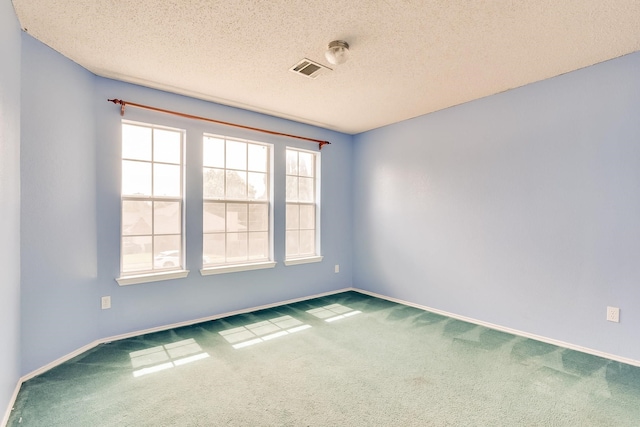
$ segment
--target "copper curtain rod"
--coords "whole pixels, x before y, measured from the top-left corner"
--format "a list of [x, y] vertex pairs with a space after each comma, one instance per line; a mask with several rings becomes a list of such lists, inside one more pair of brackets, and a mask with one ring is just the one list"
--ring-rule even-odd
[[243, 129], [275, 135], [304, 140], [320, 144], [319, 145], [320, 151], [324, 145], [331, 144], [330, 142], [306, 137], [283, 133], [252, 127], [221, 121], [203, 117], [173, 111], [149, 106], [125, 101], [118, 99], [108, 99], [108, 101], [121, 106], [120, 111], [121, 116], [123, 116], [125, 111], [125, 106], [129, 106], [154, 111], [174, 115], [185, 118], [198, 120], [235, 127]]

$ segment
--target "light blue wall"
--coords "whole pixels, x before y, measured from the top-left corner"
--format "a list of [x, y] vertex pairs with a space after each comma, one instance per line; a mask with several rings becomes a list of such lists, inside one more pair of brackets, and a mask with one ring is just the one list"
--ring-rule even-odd
[[[352, 282], [351, 212], [351, 191], [352, 137], [302, 124], [97, 77], [25, 34], [23, 41], [22, 110], [22, 373], [28, 373], [97, 339], [349, 287]], [[121, 287], [115, 281], [119, 271], [120, 194], [120, 107], [107, 102], [107, 98], [116, 98], [276, 131], [329, 140], [333, 143], [322, 150], [322, 241], [323, 263], [284, 267], [284, 156], [286, 145], [314, 149], [317, 144], [233, 129], [129, 108], [125, 118], [187, 129], [186, 176], [187, 266], [191, 271], [189, 278]], [[203, 131], [261, 140], [275, 144], [275, 254], [278, 265], [273, 269], [201, 277], [199, 272], [202, 241], [201, 135]], [[112, 297], [112, 309], [100, 310], [100, 295]], [[340, 274], [334, 274], [334, 264], [340, 264]]]
[[[449, 312], [640, 361], [640, 341], [637, 336], [640, 313], [640, 52], [538, 83], [358, 135], [354, 146], [354, 286]], [[621, 307], [621, 323], [605, 322], [606, 305]]]
[[2, 61], [0, 68], [0, 269], [2, 276], [0, 287], [0, 342], [2, 346], [0, 353], [0, 423], [4, 416], [19, 378], [20, 368], [20, 147], [20, 52], [21, 46], [20, 29], [10, 1], [0, 1], [0, 57]]
[[22, 372], [26, 373], [95, 340], [97, 336], [97, 241], [95, 177], [96, 153], [93, 109], [95, 98], [93, 94], [94, 76], [23, 32], [22, 43], [21, 163], [22, 192], [21, 197], [21, 262]]

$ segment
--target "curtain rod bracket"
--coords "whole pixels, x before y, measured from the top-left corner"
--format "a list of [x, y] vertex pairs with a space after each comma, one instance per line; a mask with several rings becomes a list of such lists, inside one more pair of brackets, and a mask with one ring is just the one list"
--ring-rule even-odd
[[321, 141], [323, 142], [319, 142], [319, 150], [322, 150], [323, 146], [328, 144], [332, 144], [328, 141]]

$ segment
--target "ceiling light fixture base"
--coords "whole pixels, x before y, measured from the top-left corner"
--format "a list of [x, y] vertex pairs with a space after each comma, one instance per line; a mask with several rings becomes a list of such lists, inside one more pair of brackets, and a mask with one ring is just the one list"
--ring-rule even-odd
[[346, 62], [349, 56], [349, 45], [346, 41], [340, 40], [335, 40], [329, 43], [327, 51], [325, 53], [325, 57], [329, 63], [334, 65], [338, 65]]

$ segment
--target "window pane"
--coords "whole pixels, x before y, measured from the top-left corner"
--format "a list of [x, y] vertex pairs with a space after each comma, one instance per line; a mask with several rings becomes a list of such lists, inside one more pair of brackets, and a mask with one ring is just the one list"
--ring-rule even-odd
[[226, 146], [226, 168], [246, 170], [247, 166], [246, 158], [247, 154], [247, 144], [243, 142], [233, 141], [228, 140]]
[[295, 230], [286, 230], [286, 252], [285, 256], [288, 257], [295, 256], [299, 254], [298, 240], [299, 240], [299, 231]]
[[134, 161], [123, 160], [122, 165], [122, 194], [126, 195], [147, 196], [151, 196], [151, 163]]
[[176, 268], [181, 267], [181, 237], [179, 234], [174, 236], [158, 236], [154, 237], [154, 269], [171, 268]]
[[177, 164], [181, 164], [181, 133], [179, 132], [160, 129], [154, 129], [154, 161], [159, 162], [164, 162]]
[[248, 207], [247, 204], [240, 204], [228, 203], [227, 206], [227, 232], [247, 231], [247, 211]]
[[298, 201], [298, 182], [299, 178], [294, 176], [286, 176], [286, 201], [294, 202]]
[[311, 205], [300, 205], [300, 220], [299, 229], [315, 229], [315, 206]]
[[310, 153], [300, 152], [298, 153], [299, 157], [299, 175], [301, 176], [314, 177], [314, 172], [313, 161], [314, 155]]
[[204, 168], [203, 172], [203, 176], [204, 198], [223, 198], [225, 190], [225, 171], [222, 169], [214, 169]]
[[152, 250], [152, 236], [146, 236], [142, 237], [122, 237], [122, 272], [141, 271], [150, 271], [153, 265]]
[[268, 231], [268, 206], [265, 204], [249, 204], [249, 230], [254, 231]]
[[315, 231], [311, 230], [301, 230], [299, 236], [299, 251], [300, 255], [311, 255], [315, 253]]
[[210, 167], [224, 168], [225, 152], [225, 143], [223, 139], [205, 136], [203, 140], [203, 165]]
[[248, 170], [260, 172], [267, 172], [267, 147], [262, 145], [252, 144], [248, 144]]
[[222, 233], [216, 233], [214, 234], [205, 234], [203, 242], [203, 264], [206, 265], [221, 264], [225, 262], [225, 235]]
[[231, 199], [246, 199], [247, 195], [247, 176], [246, 172], [230, 171], [226, 170], [226, 198]]
[[181, 234], [181, 202], [154, 202], [154, 219], [155, 223], [154, 234]]
[[122, 201], [122, 235], [150, 235], [152, 232], [152, 217], [151, 202], [143, 201]]
[[122, 158], [151, 161], [151, 128], [122, 124]]
[[248, 172], [248, 198], [252, 200], [267, 200], [267, 173], [262, 173]]
[[316, 244], [317, 223], [316, 212], [317, 207], [316, 180], [316, 162], [320, 160], [317, 154], [310, 152], [287, 149], [286, 204], [286, 245], [285, 249], [286, 257], [291, 258], [314, 255], [317, 251]]
[[182, 196], [183, 174], [182, 163], [183, 131], [157, 128], [153, 125], [122, 123], [122, 133], [123, 147], [122, 151], [121, 250], [121, 274], [126, 275], [141, 273], [150, 273], [156, 270], [181, 269], [183, 265], [183, 247]]
[[295, 204], [286, 204], [286, 230], [295, 230], [299, 229], [299, 206]]
[[[203, 209], [204, 249], [204, 264], [212, 265], [245, 263], [251, 261], [269, 259], [271, 240], [269, 211], [270, 189], [269, 165], [271, 152], [269, 145], [223, 138], [203, 137], [203, 190], [205, 201]], [[214, 204], [212, 199], [221, 201]], [[206, 199], [212, 200], [207, 204]]]
[[176, 165], [154, 164], [154, 196], [162, 196], [179, 197], [181, 193], [180, 165]]
[[299, 178], [299, 201], [304, 202], [314, 202], [314, 178]]
[[227, 262], [237, 262], [246, 261], [248, 256], [247, 255], [248, 250], [247, 245], [247, 233], [227, 233]]
[[294, 150], [286, 150], [286, 174], [293, 175], [298, 175], [298, 152]]
[[204, 203], [203, 220], [203, 230], [205, 233], [220, 232], [225, 232], [225, 203]]
[[258, 232], [256, 233], [249, 233], [248, 240], [249, 249], [248, 252], [248, 259], [253, 260], [268, 259], [269, 250], [268, 243], [268, 232]]

